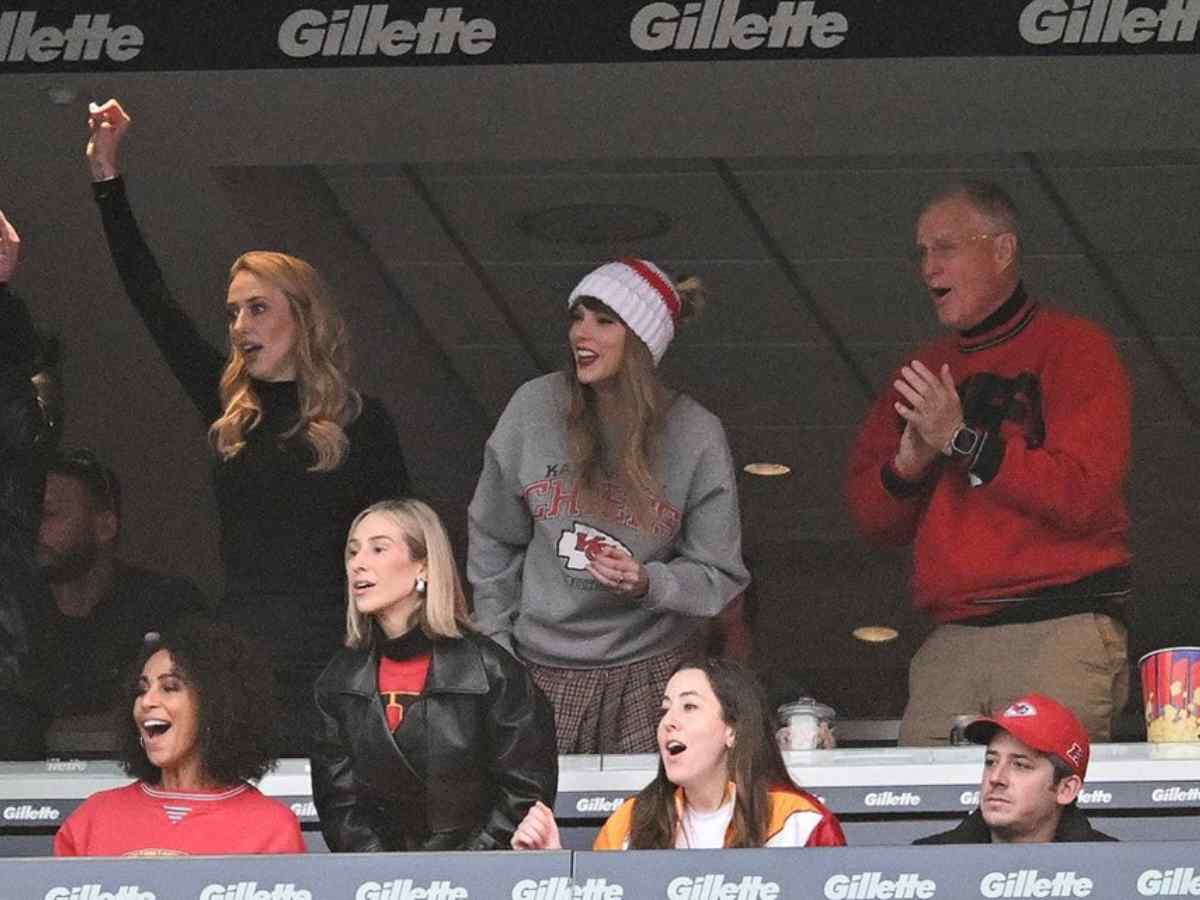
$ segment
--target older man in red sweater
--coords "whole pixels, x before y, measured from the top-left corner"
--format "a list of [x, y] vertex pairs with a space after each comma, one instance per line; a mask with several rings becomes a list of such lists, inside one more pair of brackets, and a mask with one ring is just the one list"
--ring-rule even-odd
[[1123, 493], [1131, 453], [1129, 379], [1109, 336], [1093, 323], [1047, 306], [1027, 293], [1021, 279], [1021, 246], [1015, 207], [1001, 188], [985, 182], [963, 182], [935, 196], [917, 220], [916, 241], [920, 272], [941, 323], [954, 331], [922, 348], [896, 372], [889, 388], [871, 408], [854, 448], [846, 483], [854, 521], [868, 538], [884, 544], [914, 544], [914, 602], [939, 624], [910, 664], [910, 696], [899, 736], [903, 745], [946, 742], [953, 716], [985, 712], [1033, 690], [1056, 696], [1080, 716], [1093, 740], [1109, 739], [1112, 717], [1127, 700], [1129, 676], [1123, 611], [1130, 587], [1128, 522]]

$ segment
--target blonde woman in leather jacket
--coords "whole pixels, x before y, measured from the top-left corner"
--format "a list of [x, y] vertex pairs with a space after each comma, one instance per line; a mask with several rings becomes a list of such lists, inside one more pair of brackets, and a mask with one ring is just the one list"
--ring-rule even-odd
[[552, 806], [558, 780], [552, 709], [519, 662], [495, 642], [471, 629], [463, 592], [446, 533], [434, 510], [418, 500], [395, 500], [376, 503], [354, 519], [345, 548], [348, 589], [345, 646], [316, 681], [316, 699], [322, 726], [311, 761], [314, 797], [327, 845], [335, 851], [507, 849], [517, 825], [536, 801]]

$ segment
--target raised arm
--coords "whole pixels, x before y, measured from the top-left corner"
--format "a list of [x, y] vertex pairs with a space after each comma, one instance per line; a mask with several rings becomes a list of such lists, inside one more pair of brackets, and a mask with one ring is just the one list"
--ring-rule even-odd
[[16, 229], [0, 210], [0, 366], [6, 371], [19, 371], [26, 380], [32, 373], [33, 356], [37, 341], [32, 322], [25, 305], [17, 295], [9, 290], [8, 285], [15, 274], [20, 256], [20, 238]]
[[156, 260], [147, 245], [127, 200], [124, 182], [120, 175], [119, 156], [123, 137], [132, 121], [115, 99], [101, 105], [91, 104], [88, 122], [89, 138], [86, 151], [94, 189], [111, 255], [127, 293], [175, 376], [208, 423], [220, 413], [218, 390], [225, 357], [204, 339], [169, 291]]

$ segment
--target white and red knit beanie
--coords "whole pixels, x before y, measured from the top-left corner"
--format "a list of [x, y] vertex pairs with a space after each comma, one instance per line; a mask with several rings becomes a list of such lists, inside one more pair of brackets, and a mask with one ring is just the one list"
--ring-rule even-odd
[[599, 300], [616, 312], [624, 322], [648, 347], [657, 366], [674, 336], [675, 328], [681, 314], [681, 300], [669, 277], [658, 267], [647, 260], [625, 257], [605, 264], [586, 275], [573, 290], [568, 299], [568, 310], [580, 299], [587, 296]]

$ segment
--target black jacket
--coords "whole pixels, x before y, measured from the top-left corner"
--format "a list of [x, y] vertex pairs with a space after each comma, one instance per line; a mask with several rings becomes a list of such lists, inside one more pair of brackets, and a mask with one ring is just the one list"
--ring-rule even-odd
[[557, 785], [557, 753], [552, 709], [520, 663], [492, 640], [476, 633], [457, 639], [435, 639], [424, 693], [409, 708], [394, 736], [389, 730], [377, 689], [378, 655], [374, 650], [343, 650], [329, 664], [316, 682], [315, 695], [323, 727], [312, 755], [313, 794], [327, 846], [334, 851], [508, 849], [512, 833], [536, 799], [553, 806]]
[[30, 681], [30, 670], [39, 629], [38, 621], [50, 602], [48, 590], [37, 569], [36, 548], [49, 444], [47, 428], [32, 382], [37, 337], [24, 302], [0, 283], [0, 693], [32, 698], [41, 692]]
[[[920, 845], [933, 844], [976, 844], [992, 842], [990, 830], [982, 818], [981, 812], [977, 808], [954, 829], [918, 839], [912, 843]], [[1116, 841], [1117, 839], [1093, 828], [1085, 815], [1073, 804], [1064, 810], [1054, 837], [1053, 842], [1097, 842]]]

